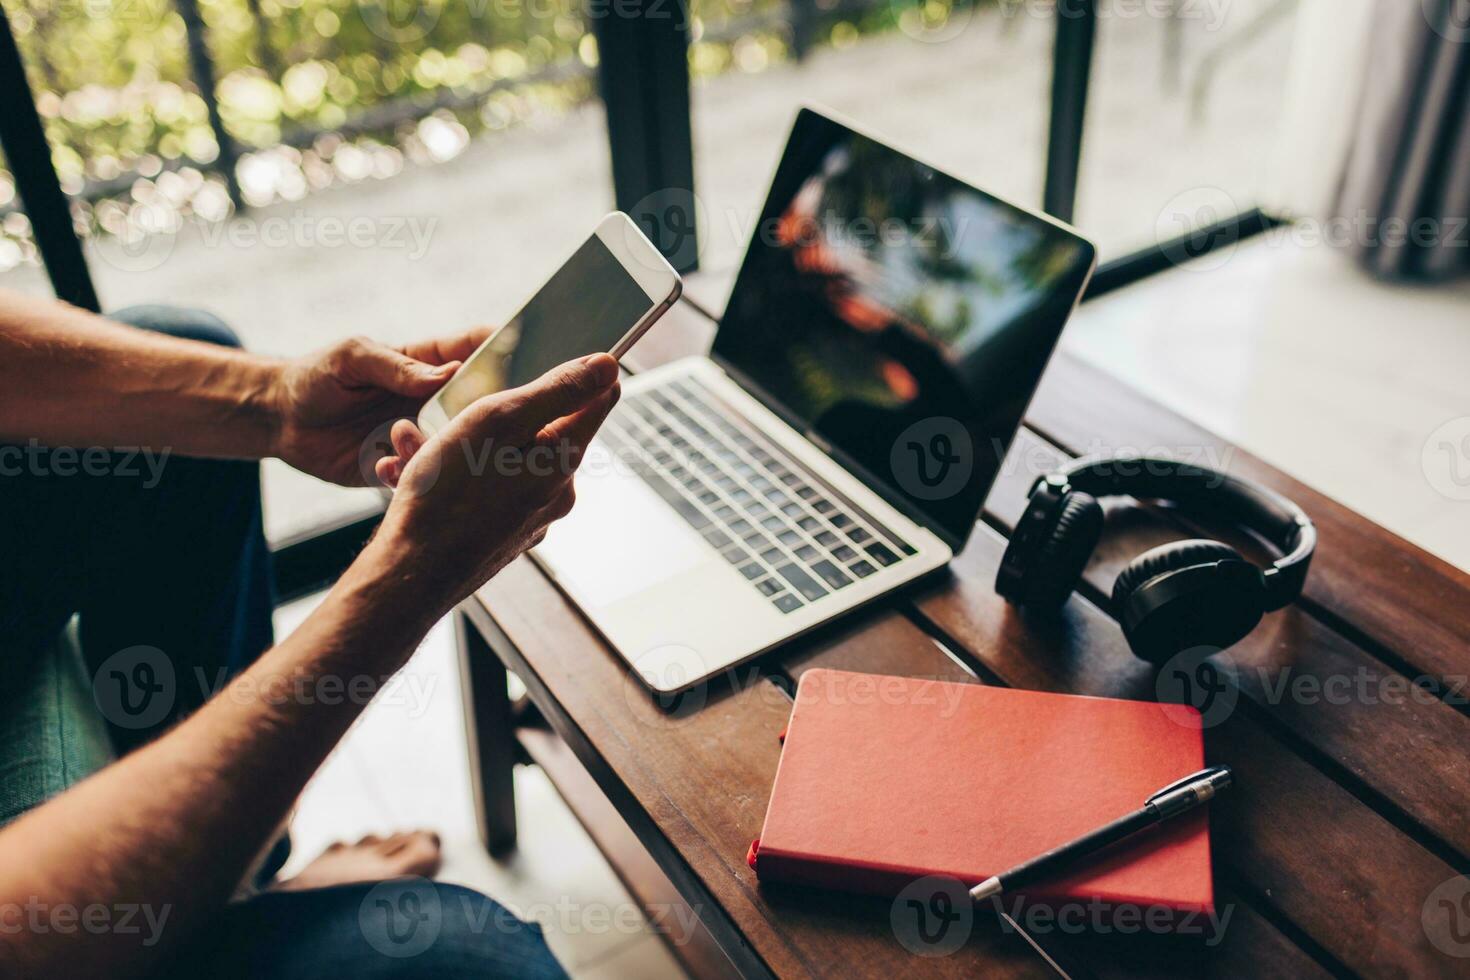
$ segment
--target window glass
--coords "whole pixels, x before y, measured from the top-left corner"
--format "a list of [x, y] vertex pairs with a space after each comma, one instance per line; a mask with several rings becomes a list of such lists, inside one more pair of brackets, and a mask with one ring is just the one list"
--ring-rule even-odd
[[15, 182], [4, 156], [0, 152], [0, 283], [11, 289], [36, 296], [52, 296], [53, 292], [39, 258], [29, 218], [18, 195]]
[[692, 0], [691, 60], [697, 192], [703, 207], [702, 263], [713, 270], [737, 265], [798, 107], [807, 102], [833, 109], [874, 134], [1000, 197], [1038, 208], [1042, 190], [1054, 30], [1050, 9], [1003, 0], [933, 0], [929, 2], [834, 0], [787, 4], [761, 0]]
[[1262, 167], [1271, 148], [1283, 99], [1296, 5], [1288, 0], [1240, 0], [1228, 4], [1183, 0], [1099, 0], [1098, 29], [1081, 164], [1075, 223], [1098, 243], [1102, 260], [1116, 259], [1253, 207]]

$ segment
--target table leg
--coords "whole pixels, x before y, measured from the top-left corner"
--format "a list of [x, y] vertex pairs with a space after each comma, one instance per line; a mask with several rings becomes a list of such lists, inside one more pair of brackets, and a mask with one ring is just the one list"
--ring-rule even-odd
[[518, 756], [505, 667], [464, 613], [456, 611], [453, 615], [460, 661], [466, 731], [469, 752], [471, 789], [481, 840], [491, 855], [502, 855], [514, 850], [517, 830], [514, 795], [513, 772]]

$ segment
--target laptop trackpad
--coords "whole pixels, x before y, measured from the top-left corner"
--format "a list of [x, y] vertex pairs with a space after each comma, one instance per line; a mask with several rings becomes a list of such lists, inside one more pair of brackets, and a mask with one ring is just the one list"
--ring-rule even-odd
[[625, 473], [615, 473], [601, 465], [589, 472], [588, 467], [606, 462], [590, 454], [576, 481], [578, 499], [570, 515], [553, 525], [536, 553], [585, 605], [606, 606], [718, 558], [708, 544], [640, 480]]

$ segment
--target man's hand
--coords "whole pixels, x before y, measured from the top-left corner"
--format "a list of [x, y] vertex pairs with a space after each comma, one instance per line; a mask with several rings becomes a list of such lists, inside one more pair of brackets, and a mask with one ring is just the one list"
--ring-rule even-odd
[[428, 440], [410, 420], [400, 420], [391, 430], [395, 454], [378, 462], [378, 478], [398, 488], [370, 552], [387, 556], [420, 583], [419, 600], [440, 614], [476, 589], [512, 559], [542, 539], [549, 524], [567, 513], [574, 503], [573, 477], [588, 445], [620, 395], [617, 362], [608, 354], [597, 354], [557, 367], [530, 384], [478, 400], [455, 417], [442, 431]]
[[396, 349], [362, 338], [352, 338], [286, 366], [280, 377], [275, 396], [280, 425], [274, 454], [296, 468], [333, 483], [357, 487], [369, 483], [372, 475], [360, 463], [365, 442], [383, 423], [416, 414], [425, 401], [436, 392], [491, 332], [490, 327], [479, 327], [459, 336], [410, 345]]
[[[571, 478], [585, 447], [618, 397], [616, 361], [603, 353], [556, 369], [535, 383], [475, 402], [433, 438], [416, 442], [410, 459], [396, 461], [399, 488], [378, 533], [302, 625], [174, 729], [0, 829], [0, 909], [21, 908], [41, 895], [51, 909], [117, 908], [119, 902], [171, 912], [160, 939], [150, 945], [123, 930], [0, 929], [0, 976], [155, 976], [172, 955], [214, 924], [253, 863], [283, 825], [302, 788], [362, 710], [362, 697], [308, 697], [320, 683], [357, 691], [357, 681], [386, 678], [401, 667], [439, 617], [532, 542], [572, 505]], [[141, 345], [120, 329], [95, 328], [121, 351], [158, 352], [149, 363], [165, 366], [165, 381], [186, 384], [234, 376], [248, 383], [227, 386], [229, 397], [203, 399], [227, 420], [241, 395], [274, 387], [281, 371], [275, 363], [175, 345]], [[304, 366], [302, 389], [326, 425], [307, 426], [297, 446], [338, 446], [355, 438], [349, 420], [390, 417], [392, 398], [417, 399], [379, 382], [344, 384], [352, 369], [326, 370]], [[475, 344], [473, 337], [438, 351], [400, 352], [416, 361], [457, 361]], [[262, 434], [275, 426], [268, 410], [259, 417]], [[402, 422], [398, 436], [417, 433], [410, 422]], [[201, 401], [176, 398], [174, 407], [191, 407]], [[219, 426], [204, 426], [192, 435], [202, 439]], [[151, 387], [141, 405], [162, 400]], [[213, 448], [236, 451], [240, 443], [221, 442]], [[359, 405], [356, 388], [371, 392]], [[356, 467], [356, 449], [344, 455]]]

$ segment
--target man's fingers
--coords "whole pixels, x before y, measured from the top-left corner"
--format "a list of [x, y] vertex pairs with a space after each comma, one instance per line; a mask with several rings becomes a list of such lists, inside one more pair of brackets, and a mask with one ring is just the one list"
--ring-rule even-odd
[[539, 507], [533, 520], [543, 528], [566, 516], [571, 510], [575, 503], [576, 493], [573, 481], [568, 479], [563, 482], [552, 494], [545, 504]]
[[375, 475], [381, 483], [391, 488], [396, 488], [402, 476], [404, 470], [427, 442], [428, 438], [413, 421], [405, 418], [395, 422], [390, 430], [389, 436], [391, 449], [388, 454], [376, 461], [374, 468]]
[[495, 412], [506, 424], [508, 437], [521, 444], [529, 443], [548, 425], [566, 416], [574, 415], [603, 395], [618, 382], [618, 363], [608, 354], [594, 354], [576, 361], [571, 361], [549, 371], [537, 380], [505, 394], [504, 399], [498, 402]]
[[570, 513], [575, 503], [576, 497], [574, 482], [568, 480], [561, 490], [542, 511], [552, 521], [558, 520]]
[[574, 470], [580, 463], [588, 446], [622, 394], [620, 385], [616, 385], [606, 391], [593, 402], [572, 415], [559, 418], [544, 428], [538, 437], [538, 443], [555, 447], [564, 447], [559, 456], [567, 461], [568, 468]]
[[493, 333], [495, 328], [488, 326], [475, 326], [458, 335], [433, 339], [409, 344], [401, 348], [402, 352], [411, 358], [431, 364], [441, 364], [453, 361], [464, 361]]
[[382, 484], [390, 488], [396, 488], [402, 473], [403, 462], [397, 456], [387, 456], [378, 460], [375, 464], [375, 475]]
[[390, 431], [390, 440], [395, 454], [401, 458], [402, 464], [406, 466], [428, 439], [413, 421], [406, 419], [400, 419], [392, 427]]
[[344, 343], [340, 349], [341, 366], [345, 381], [351, 384], [374, 386], [399, 395], [415, 398], [426, 398], [438, 390], [460, 366], [456, 360], [440, 364], [430, 364], [371, 340], [356, 338]]

